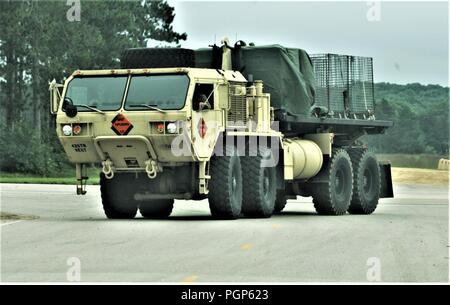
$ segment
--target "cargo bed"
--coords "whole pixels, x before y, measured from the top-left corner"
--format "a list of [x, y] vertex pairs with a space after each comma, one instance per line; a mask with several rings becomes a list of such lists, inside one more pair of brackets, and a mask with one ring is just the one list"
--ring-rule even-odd
[[360, 136], [366, 134], [381, 134], [389, 127], [393, 126], [393, 122], [380, 120], [356, 119], [332, 118], [305, 117], [286, 115], [280, 123], [280, 131], [284, 133], [285, 135], [315, 133], [319, 131], [326, 132], [324, 131], [331, 132], [338, 134], [347, 134], [355, 136]]

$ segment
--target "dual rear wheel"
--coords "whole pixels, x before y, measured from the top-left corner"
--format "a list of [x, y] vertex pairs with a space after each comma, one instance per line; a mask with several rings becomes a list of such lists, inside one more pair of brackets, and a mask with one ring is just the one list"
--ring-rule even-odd
[[381, 174], [377, 159], [373, 154], [363, 150], [356, 150], [356, 149], [349, 152], [352, 161], [353, 173], [353, 193], [348, 212], [352, 214], [371, 214], [376, 210], [381, 192]]
[[351, 214], [370, 214], [374, 212], [377, 206], [380, 194], [380, 187], [381, 183], [380, 172], [377, 159], [374, 155], [363, 149], [351, 149], [347, 151], [339, 148], [333, 150], [332, 155], [318, 175], [313, 180], [310, 189], [313, 199], [314, 207], [319, 214], [326, 215], [342, 215], [348, 212]]

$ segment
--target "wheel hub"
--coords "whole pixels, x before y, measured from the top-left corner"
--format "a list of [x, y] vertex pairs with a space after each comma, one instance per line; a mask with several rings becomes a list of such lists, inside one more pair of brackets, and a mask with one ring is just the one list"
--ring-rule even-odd
[[335, 189], [337, 194], [342, 194], [344, 190], [344, 183], [345, 185], [344, 178], [344, 174], [342, 170], [338, 170], [336, 174], [335, 181]]
[[371, 173], [369, 169], [367, 169], [364, 171], [363, 180], [363, 188], [366, 193], [367, 193], [371, 190], [372, 184], [372, 177]]

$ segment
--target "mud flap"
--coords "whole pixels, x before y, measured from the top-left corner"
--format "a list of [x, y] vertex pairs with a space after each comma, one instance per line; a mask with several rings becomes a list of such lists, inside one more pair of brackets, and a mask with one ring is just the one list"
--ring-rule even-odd
[[394, 198], [392, 182], [391, 169], [391, 164], [389, 163], [379, 163], [380, 172], [381, 178], [381, 183], [380, 198]]

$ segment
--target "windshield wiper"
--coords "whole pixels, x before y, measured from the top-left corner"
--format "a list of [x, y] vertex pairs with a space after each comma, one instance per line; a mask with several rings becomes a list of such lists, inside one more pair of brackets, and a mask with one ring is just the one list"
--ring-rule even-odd
[[129, 107], [144, 107], [150, 109], [155, 110], [162, 113], [167, 113], [167, 111], [161, 109], [153, 105], [144, 104], [141, 104], [137, 105], [129, 105]]
[[107, 114], [101, 110], [98, 109], [92, 106], [87, 105], [83, 104], [79, 104], [77, 105], [73, 105], [76, 107], [83, 107], [89, 109], [93, 111], [95, 111], [102, 114]]

